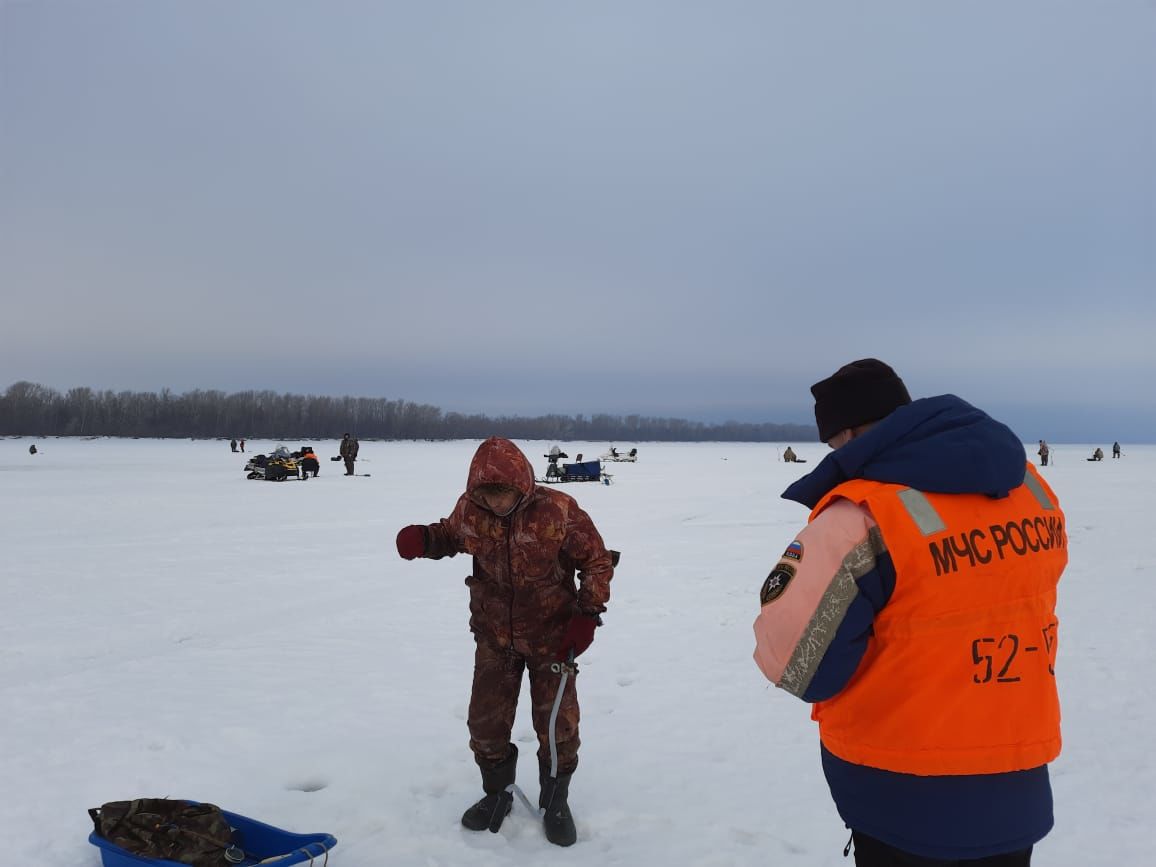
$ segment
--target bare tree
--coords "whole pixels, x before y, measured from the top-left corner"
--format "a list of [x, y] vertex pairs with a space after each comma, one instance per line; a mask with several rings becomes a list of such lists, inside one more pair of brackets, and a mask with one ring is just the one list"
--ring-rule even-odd
[[606, 414], [564, 416], [556, 414], [533, 417], [448, 413], [433, 405], [380, 398], [279, 394], [268, 390], [231, 393], [198, 389], [177, 395], [164, 388], [160, 393], [95, 391], [87, 387], [74, 387], [64, 394], [34, 383], [20, 380], [0, 395], [0, 435], [59, 435], [281, 439], [315, 440], [340, 438], [345, 431], [364, 439], [474, 439], [497, 435], [522, 439], [636, 442], [655, 441], [816, 441], [817, 433], [812, 425], [729, 422], [709, 424], [682, 419]]

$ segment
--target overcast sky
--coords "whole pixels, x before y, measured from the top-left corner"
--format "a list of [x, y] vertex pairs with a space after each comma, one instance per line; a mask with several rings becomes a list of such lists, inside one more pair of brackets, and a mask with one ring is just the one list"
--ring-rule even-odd
[[1025, 439], [1154, 441], [1156, 430], [1156, 4], [1153, 0], [960, 2], [673, 2], [195, 0], [0, 1], [0, 390], [22, 378], [60, 389], [249, 389], [391, 397], [486, 414], [633, 413], [712, 420], [812, 421], [809, 385], [851, 359], [874, 355], [893, 364], [916, 397], [952, 391], [1006, 420]]

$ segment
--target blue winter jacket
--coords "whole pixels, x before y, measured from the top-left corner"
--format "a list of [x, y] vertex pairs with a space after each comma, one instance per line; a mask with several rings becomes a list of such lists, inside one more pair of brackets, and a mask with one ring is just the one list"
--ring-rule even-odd
[[[1053, 826], [1053, 802], [1047, 766], [1010, 773], [962, 776], [913, 776], [849, 763], [821, 748], [822, 765], [836, 806], [847, 826], [910, 853], [938, 859], [971, 859], [1028, 848], [1044, 837]], [[827, 456], [811, 473], [791, 485], [782, 496], [813, 508], [824, 495], [843, 481], [857, 478], [908, 486], [929, 493], [979, 493], [1001, 498], [1024, 481], [1026, 455], [1022, 443], [1009, 428], [952, 394], [918, 400], [897, 410], [863, 434]], [[891, 597], [896, 573], [888, 555], [881, 555], [872, 570], [858, 581], [859, 591], [803, 698], [811, 703], [832, 697], [847, 684], [865, 653], [873, 619]]]

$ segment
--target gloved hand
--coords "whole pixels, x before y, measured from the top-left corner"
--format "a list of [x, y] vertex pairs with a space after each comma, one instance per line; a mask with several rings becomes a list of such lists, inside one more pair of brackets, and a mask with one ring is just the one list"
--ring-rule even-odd
[[600, 616], [579, 613], [573, 615], [568, 623], [562, 639], [558, 654], [557, 661], [567, 661], [572, 655], [576, 658], [589, 647], [593, 640], [595, 628], [602, 623]]
[[401, 529], [396, 538], [396, 544], [399, 555], [403, 558], [409, 560], [424, 556], [426, 545], [426, 527], [419, 525], [410, 525]]

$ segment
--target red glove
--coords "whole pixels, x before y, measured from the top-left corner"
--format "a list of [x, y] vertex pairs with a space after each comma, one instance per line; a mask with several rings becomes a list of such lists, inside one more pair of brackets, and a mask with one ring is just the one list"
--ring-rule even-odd
[[410, 525], [401, 529], [396, 538], [396, 544], [399, 555], [403, 558], [409, 560], [424, 556], [426, 544], [426, 527], [419, 525]]
[[568, 661], [572, 654], [575, 658], [587, 649], [593, 641], [595, 628], [603, 623], [598, 615], [593, 616], [579, 613], [572, 616], [566, 627], [559, 650], [558, 661]]

